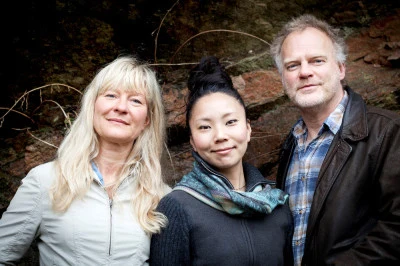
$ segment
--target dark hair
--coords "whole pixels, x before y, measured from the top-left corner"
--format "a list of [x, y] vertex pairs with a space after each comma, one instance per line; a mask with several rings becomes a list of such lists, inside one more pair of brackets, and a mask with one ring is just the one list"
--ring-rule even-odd
[[244, 102], [238, 91], [233, 86], [231, 78], [225, 71], [224, 67], [220, 64], [218, 59], [214, 56], [206, 56], [201, 59], [200, 63], [193, 68], [190, 72], [187, 84], [189, 92], [186, 107], [186, 127], [190, 130], [189, 122], [194, 104], [201, 98], [206, 95], [217, 92], [226, 94], [236, 99], [243, 107], [247, 118], [247, 110]]

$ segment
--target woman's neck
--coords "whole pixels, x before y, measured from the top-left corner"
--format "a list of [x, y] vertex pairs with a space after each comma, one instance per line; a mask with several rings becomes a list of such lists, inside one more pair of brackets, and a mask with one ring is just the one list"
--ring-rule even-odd
[[130, 151], [130, 149], [117, 149], [108, 147], [100, 146], [98, 157], [94, 158], [94, 161], [103, 177], [105, 187], [111, 186], [112, 187], [119, 179], [125, 164]]
[[220, 170], [220, 174], [221, 173], [227, 178], [234, 188], [234, 190], [243, 191], [245, 191], [246, 187], [246, 181], [244, 175], [243, 165], [242, 164], [238, 164], [237, 166], [224, 170], [225, 169]]

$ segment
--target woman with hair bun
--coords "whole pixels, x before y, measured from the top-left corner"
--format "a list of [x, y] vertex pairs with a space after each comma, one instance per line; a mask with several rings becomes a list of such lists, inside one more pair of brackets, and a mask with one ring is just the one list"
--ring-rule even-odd
[[150, 265], [241, 265], [292, 265], [293, 261], [291, 246], [293, 227], [292, 217], [287, 203], [288, 195], [279, 189], [274, 188], [274, 182], [266, 180], [255, 167], [243, 162], [243, 158], [251, 135], [251, 126], [247, 118], [245, 105], [237, 90], [233, 86], [232, 81], [216, 57], [203, 57], [200, 62], [190, 73], [188, 84], [189, 93], [186, 111], [186, 123], [190, 133], [190, 142], [193, 149], [192, 154], [195, 160], [191, 172], [185, 175], [172, 191], [161, 200], [157, 210], [168, 218], [168, 225], [157, 234], [153, 234], [151, 242]]

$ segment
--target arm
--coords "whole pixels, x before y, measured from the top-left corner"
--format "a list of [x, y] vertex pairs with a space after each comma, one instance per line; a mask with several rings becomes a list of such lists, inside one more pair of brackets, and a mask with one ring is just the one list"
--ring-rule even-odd
[[150, 265], [161, 265], [165, 266], [170, 265], [190, 265], [190, 250], [189, 227], [188, 218], [180, 203], [173, 198], [166, 196], [161, 201], [158, 206], [158, 210], [168, 218], [168, 223], [166, 227], [162, 229], [161, 234], [154, 234], [151, 239], [150, 258]]
[[0, 221], [0, 265], [12, 265], [22, 258], [30, 246], [35, 237], [41, 221], [41, 204], [40, 204], [42, 195], [41, 190], [41, 186], [38, 179], [38, 174], [34, 169], [22, 180], [22, 184], [18, 189], [15, 195], [11, 201], [5, 213], [4, 212]]
[[377, 209], [376, 222], [369, 230], [365, 237], [360, 240], [349, 250], [344, 252], [335, 258], [333, 264], [338, 265], [350, 264], [354, 265], [400, 265], [400, 168], [399, 164], [400, 156], [400, 126], [398, 121], [386, 124], [386, 131], [382, 138], [378, 139], [379, 145], [379, 152], [376, 158], [377, 162], [373, 176], [377, 181], [375, 182], [378, 193], [375, 194], [374, 199], [377, 203]]

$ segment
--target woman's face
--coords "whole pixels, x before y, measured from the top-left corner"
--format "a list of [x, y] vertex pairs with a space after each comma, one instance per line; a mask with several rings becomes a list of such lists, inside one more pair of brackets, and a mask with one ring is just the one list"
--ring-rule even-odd
[[216, 168], [220, 172], [224, 174], [242, 166], [242, 158], [246, 152], [251, 133], [251, 128], [246, 118], [243, 106], [233, 97], [224, 93], [217, 92], [202, 97], [194, 104], [189, 122], [191, 133], [191, 137], [190, 142], [194, 150], [207, 162]]
[[123, 145], [132, 145], [138, 136], [139, 136], [149, 123], [149, 120], [147, 115], [148, 109], [145, 95], [143, 95], [131, 92], [127, 92], [120, 90], [109, 90], [98, 96], [95, 103], [94, 112], [94, 128], [99, 137], [100, 143], [105, 143]]

